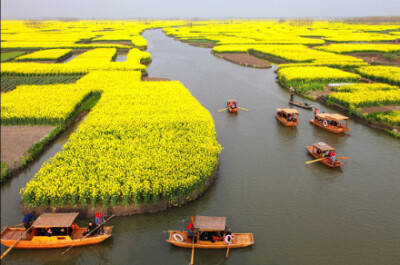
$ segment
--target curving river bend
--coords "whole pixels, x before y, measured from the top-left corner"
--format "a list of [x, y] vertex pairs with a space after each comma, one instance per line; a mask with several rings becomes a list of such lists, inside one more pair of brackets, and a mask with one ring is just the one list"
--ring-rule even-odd
[[[226, 216], [228, 224], [236, 232], [254, 232], [255, 246], [248, 248], [231, 250], [229, 259], [225, 260], [225, 250], [195, 250], [195, 264], [380, 264], [400, 264], [400, 141], [382, 132], [349, 120], [350, 136], [338, 136], [313, 127], [308, 123], [312, 115], [311, 111], [300, 109], [300, 121], [297, 129], [285, 128], [274, 118], [276, 107], [288, 107], [289, 93], [275, 82], [275, 66], [268, 70], [248, 68], [230, 63], [211, 55], [209, 49], [192, 47], [167, 37], [158, 29], [144, 32], [153, 61], [147, 70], [150, 76], [163, 77], [181, 81], [212, 115], [215, 121], [219, 141], [223, 147], [217, 181], [200, 199], [184, 207], [171, 209], [160, 213], [113, 218], [109, 224], [115, 226], [112, 238], [100, 245], [74, 248], [64, 256], [60, 256], [61, 250], [13, 250], [6, 258], [7, 264], [190, 264], [190, 250], [177, 248], [166, 243], [167, 234], [162, 232], [171, 229], [185, 229], [192, 215]], [[1, 226], [21, 223], [23, 217], [18, 192], [40, 167], [41, 163], [58, 151], [68, 138], [69, 131], [57, 140], [37, 162], [1, 187]], [[316, 163], [305, 166], [305, 162], [311, 160], [304, 147], [318, 141], [324, 141], [336, 148], [338, 156], [349, 156], [342, 169], [333, 170]], [[236, 98], [240, 107], [249, 108], [249, 112], [240, 111], [237, 115], [217, 111], [225, 107], [226, 100], [231, 97]], [[310, 102], [321, 110], [335, 112], [317, 103]], [[85, 225], [89, 219], [80, 219], [78, 224]]]

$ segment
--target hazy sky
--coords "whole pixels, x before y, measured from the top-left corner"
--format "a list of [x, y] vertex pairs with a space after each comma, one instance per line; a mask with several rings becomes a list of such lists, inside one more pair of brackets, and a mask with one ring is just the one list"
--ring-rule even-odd
[[15, 0], [1, 0], [1, 13], [2, 19], [7, 18], [50, 18], [65, 17], [88, 18], [191, 18], [195, 17], [206, 18], [256, 17], [261, 18], [296, 17], [312, 17], [323, 18], [366, 16], [400, 16], [400, 0], [130, 0]]

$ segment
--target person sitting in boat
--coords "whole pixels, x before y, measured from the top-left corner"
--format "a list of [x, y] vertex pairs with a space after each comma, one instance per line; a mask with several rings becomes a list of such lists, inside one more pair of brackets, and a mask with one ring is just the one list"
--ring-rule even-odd
[[48, 236], [49, 237], [53, 236], [53, 230], [52, 232], [51, 228], [48, 228], [45, 233], [44, 236]]
[[32, 210], [32, 212], [26, 215], [23, 219], [23, 223], [24, 225], [26, 230], [28, 230], [31, 226], [34, 220], [35, 221], [36, 220], [35, 215], [35, 214]]
[[231, 239], [235, 236], [232, 234], [232, 230], [228, 228], [226, 228], [225, 231], [225, 235], [224, 240], [226, 244], [230, 244]]
[[84, 231], [82, 235], [84, 236], [88, 234], [93, 235], [95, 231], [94, 230], [96, 229], [96, 225], [93, 225], [95, 224], [91, 221], [90, 220], [86, 231], [85, 232]]
[[97, 226], [101, 225], [100, 226], [97, 230], [97, 234], [100, 235], [104, 234], [104, 229], [102, 225], [100, 224], [104, 223], [104, 218], [101, 213], [102, 212], [97, 212], [95, 219], [95, 222]]
[[288, 117], [288, 121], [292, 121], [293, 119], [293, 114], [289, 114]]
[[212, 232], [211, 239], [213, 240], [211, 240], [213, 243], [218, 241], [222, 241], [224, 240], [224, 236], [223, 235], [222, 237], [220, 232], [214, 232], [213, 234]]
[[236, 109], [236, 105], [235, 102], [232, 102], [231, 105], [231, 109]]

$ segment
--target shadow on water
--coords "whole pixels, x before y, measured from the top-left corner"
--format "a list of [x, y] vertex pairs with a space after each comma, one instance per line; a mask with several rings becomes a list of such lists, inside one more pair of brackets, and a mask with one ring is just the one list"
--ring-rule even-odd
[[[210, 55], [210, 49], [192, 47], [167, 37], [159, 29], [144, 32], [153, 61], [147, 70], [150, 76], [163, 77], [181, 81], [204, 107], [209, 110], [214, 119], [219, 141], [224, 149], [220, 156], [220, 167], [216, 183], [200, 198], [191, 204], [158, 213], [114, 218], [109, 223], [114, 226], [113, 239], [96, 246], [72, 249], [67, 257], [52, 260], [49, 256], [57, 256], [55, 251], [17, 251], [9, 254], [10, 264], [21, 264], [33, 260], [40, 264], [189, 264], [192, 251], [168, 245], [165, 241], [168, 235], [162, 232], [171, 229], [185, 229], [192, 215], [226, 216], [228, 225], [236, 232], [254, 232], [255, 244], [252, 248], [230, 250], [230, 258], [226, 260], [224, 251], [195, 250], [195, 264], [399, 264], [400, 231], [398, 227], [400, 217], [398, 188], [400, 184], [400, 142], [384, 133], [367, 127], [350, 120], [351, 137], [332, 134], [310, 125], [309, 120], [313, 115], [311, 111], [300, 109], [299, 126], [295, 129], [286, 128], [279, 123], [274, 116], [277, 107], [286, 107], [290, 94], [276, 83], [275, 65], [270, 69], [253, 69], [236, 65]], [[22, 218], [18, 192], [38, 169], [44, 158], [25, 172], [2, 188], [2, 224], [19, 224]], [[351, 157], [342, 169], [332, 170], [319, 163], [304, 165], [312, 158], [304, 147], [318, 141], [323, 141], [334, 146], [338, 155]], [[248, 108], [249, 112], [241, 111], [236, 115], [218, 111], [226, 106], [228, 98], [236, 98], [240, 107]], [[328, 112], [334, 111], [317, 103], [302, 99]], [[85, 224], [89, 220], [81, 218], [80, 223]]]

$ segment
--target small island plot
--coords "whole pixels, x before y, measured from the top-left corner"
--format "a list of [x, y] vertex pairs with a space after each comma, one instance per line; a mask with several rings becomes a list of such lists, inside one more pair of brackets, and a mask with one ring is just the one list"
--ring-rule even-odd
[[[15, 226], [8, 226], [2, 229], [1, 236], [1, 243], [6, 246], [22, 249], [36, 249], [59, 248], [97, 244], [100, 243], [110, 237], [112, 232], [113, 226], [104, 226], [104, 234], [100, 235], [96, 235], [84, 236], [83, 233], [87, 231], [87, 227], [81, 228], [74, 222], [79, 213], [75, 212], [76, 213], [45, 213], [39, 216], [37, 220], [32, 224], [31, 231], [24, 230], [26, 228]], [[49, 230], [50, 228], [52, 235], [43, 235], [43, 233]]]
[[350, 118], [339, 114], [319, 113], [314, 114], [314, 119], [310, 119], [310, 123], [327, 131], [334, 133], [343, 133], [349, 131], [348, 124], [348, 119]]
[[284, 108], [277, 108], [276, 117], [281, 123], [288, 127], [294, 127], [298, 125], [299, 113], [298, 111], [294, 109]]

